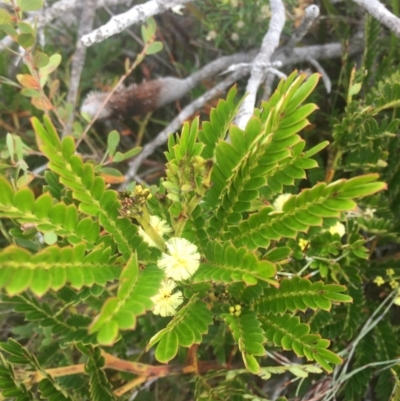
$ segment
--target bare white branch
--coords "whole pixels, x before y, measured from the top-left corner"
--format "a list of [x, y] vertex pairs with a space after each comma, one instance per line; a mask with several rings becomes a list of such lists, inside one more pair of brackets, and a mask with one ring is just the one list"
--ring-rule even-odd
[[190, 2], [194, 0], [152, 0], [135, 6], [126, 12], [112, 17], [111, 20], [104, 25], [89, 34], [83, 36], [81, 39], [83, 45], [89, 47], [96, 43], [104, 41], [107, 38], [123, 31], [131, 25], [145, 22], [150, 17], [160, 14], [173, 7]]
[[302, 40], [307, 33], [311, 27], [313, 23], [320, 13], [319, 7], [315, 5], [311, 5], [306, 7], [304, 16], [300, 24], [296, 30], [295, 30], [290, 39], [285, 47], [285, 51], [292, 49]]
[[263, 100], [265, 101], [269, 100], [269, 99], [272, 94], [276, 75], [272, 74], [268, 72], [265, 80], [263, 86], [264, 87]]
[[327, 93], [329, 93], [331, 92], [331, 88], [332, 86], [331, 81], [328, 75], [324, 69], [318, 61], [314, 59], [310, 58], [308, 58], [309, 63], [313, 65], [317, 71], [321, 74], [323, 82], [325, 86]]
[[400, 38], [400, 19], [390, 12], [382, 3], [377, 0], [352, 0], [356, 3], [384, 25], [390, 29], [396, 36]]
[[[51, 6], [36, 13], [32, 13], [32, 16], [24, 20], [24, 22], [32, 24], [36, 21], [37, 27], [39, 31], [44, 27], [50, 24], [53, 20], [57, 19], [61, 16], [69, 15], [76, 7], [82, 6], [82, 0], [61, 0], [51, 5]], [[108, 6], [113, 6], [124, 3], [127, 3], [128, 0], [97, 0], [96, 9]], [[0, 49], [12, 46], [14, 42], [9, 36], [5, 36], [0, 42]]]
[[[228, 73], [237, 71], [239, 69], [246, 69], [250, 72], [252, 65], [252, 63], [247, 63], [243, 62], [241, 63], [233, 64], [229, 66], [226, 70], [221, 72], [220, 75], [223, 75]], [[283, 65], [280, 61], [276, 61], [274, 62], [268, 63], [266, 67], [271, 68], [279, 68]], [[256, 53], [253, 54], [256, 55]]]
[[268, 74], [272, 74], [276, 76], [281, 79], [286, 79], [287, 77], [288, 76], [277, 69], [273, 67], [269, 67], [268, 70]]
[[[287, 55], [283, 52], [277, 51], [273, 57], [273, 61], [277, 60], [281, 61], [283, 66], [297, 64], [306, 61], [310, 58], [318, 60], [322, 60], [336, 58], [341, 56], [343, 52], [343, 47], [341, 43], [329, 43], [331, 44], [319, 45], [314, 45], [303, 47], [298, 47], [294, 48], [291, 54]], [[353, 41], [355, 42], [351, 42], [348, 50], [349, 54], [354, 54], [355, 52], [362, 51], [363, 47], [363, 42], [358, 40]]]
[[188, 88], [192, 89], [196, 86], [202, 81], [209, 78], [214, 76], [224, 70], [228, 68], [229, 66], [238, 64], [243, 65], [250, 65], [256, 54], [255, 50], [247, 53], [239, 53], [229, 56], [224, 56], [217, 59], [209, 63], [202, 68], [198, 71], [183, 79], [188, 82], [187, 83]]
[[254, 60], [252, 65], [251, 74], [246, 89], [247, 95], [242, 104], [236, 119], [236, 123], [240, 128], [244, 129], [254, 110], [257, 92], [259, 87], [263, 82], [266, 75], [266, 69], [275, 50], [279, 45], [280, 36], [284, 26], [285, 20], [285, 11], [283, 3], [281, 0], [270, 0], [270, 6], [272, 15], [270, 21], [268, 31], [263, 40], [260, 51]]
[[[87, 48], [83, 46], [79, 40], [77, 42], [76, 49], [73, 55], [68, 94], [67, 97], [67, 102], [73, 105], [71, 114], [68, 119], [63, 135], [70, 134], [74, 119], [74, 113], [77, 97], [80, 80], [86, 57]], [[92, 30], [93, 22], [95, 15], [97, 0], [87, 0], [83, 9], [79, 24], [78, 38]]]
[[221, 72], [220, 75], [225, 75], [225, 74], [237, 71], [237, 70], [246, 69], [250, 71], [251, 65], [251, 63], [238, 63], [236, 64], [230, 65], [227, 69]]

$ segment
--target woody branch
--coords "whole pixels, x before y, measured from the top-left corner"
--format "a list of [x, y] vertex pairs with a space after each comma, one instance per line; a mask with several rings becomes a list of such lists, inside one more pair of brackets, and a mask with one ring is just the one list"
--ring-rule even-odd
[[396, 36], [400, 38], [400, 19], [390, 12], [382, 3], [377, 0], [352, 0], [357, 4], [364, 9], [375, 18], [392, 31]]
[[102, 41], [109, 37], [119, 33], [123, 31], [130, 26], [137, 23], [143, 23], [150, 17], [160, 14], [169, 9], [175, 6], [182, 5], [190, 2], [194, 0], [151, 0], [143, 4], [136, 5], [126, 12], [112, 17], [109, 22], [99, 28], [88, 34], [83, 36], [81, 39], [83, 45], [88, 47], [94, 44]]
[[[35, 23], [37, 28], [39, 31], [45, 27], [49, 25], [55, 20], [60, 19], [64, 16], [69, 16], [72, 11], [77, 7], [81, 6], [81, 0], [60, 0], [50, 6], [38, 12], [34, 12], [30, 13], [29, 17], [24, 20], [25, 23], [31, 24]], [[97, 9], [109, 6], [114, 6], [127, 1], [125, 0], [98, 0], [94, 7]], [[11, 37], [7, 35], [0, 42], [0, 49], [12, 46], [13, 43], [15, 43]], [[85, 8], [87, 5], [85, 3]]]
[[259, 86], [264, 82], [266, 75], [266, 70], [271, 61], [271, 58], [275, 50], [279, 45], [280, 36], [285, 23], [285, 11], [283, 3], [281, 0], [271, 0], [270, 3], [271, 11], [272, 15], [270, 21], [268, 31], [263, 40], [260, 51], [252, 63], [250, 77], [246, 89], [247, 95], [242, 104], [235, 122], [240, 128], [244, 128], [253, 113], [256, 100], [256, 97]]

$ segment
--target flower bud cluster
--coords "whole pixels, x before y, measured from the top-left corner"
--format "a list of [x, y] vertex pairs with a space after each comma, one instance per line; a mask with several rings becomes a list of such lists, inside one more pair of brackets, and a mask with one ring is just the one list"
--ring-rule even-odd
[[235, 304], [237, 305], [231, 306], [229, 308], [229, 313], [232, 315], [237, 317], [241, 315], [241, 313], [242, 309], [240, 304]]
[[142, 210], [147, 200], [149, 200], [152, 196], [149, 189], [145, 188], [138, 184], [133, 191], [121, 191], [119, 194], [119, 198], [121, 203], [121, 207], [119, 212], [122, 216], [132, 218], [136, 215], [142, 215]]
[[394, 289], [399, 289], [400, 287], [400, 276], [396, 276], [395, 273], [394, 269], [390, 268], [387, 268], [385, 272], [385, 277], [380, 276], [376, 276], [376, 278], [372, 281], [378, 286], [380, 286], [386, 283], [388, 283], [391, 288]]
[[213, 165], [211, 160], [209, 160], [197, 155], [190, 158], [189, 160], [183, 159], [178, 162], [174, 160], [168, 164], [167, 175], [167, 180], [162, 184], [168, 191], [167, 197], [173, 201], [177, 202], [181, 202], [186, 198], [186, 194], [193, 192], [193, 191], [199, 194], [203, 194], [208, 187], [209, 189], [212, 167]]

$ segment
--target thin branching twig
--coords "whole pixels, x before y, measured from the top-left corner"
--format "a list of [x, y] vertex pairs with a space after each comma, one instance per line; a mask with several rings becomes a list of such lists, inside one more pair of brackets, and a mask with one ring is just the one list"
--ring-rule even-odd
[[282, 0], [271, 0], [270, 3], [271, 11], [272, 15], [269, 24], [268, 31], [264, 38], [259, 52], [252, 64], [251, 73], [246, 89], [247, 95], [240, 108], [237, 116], [235, 122], [240, 128], [244, 129], [254, 110], [258, 88], [261, 86], [264, 81], [266, 76], [267, 68], [270, 64], [272, 56], [275, 50], [279, 45], [280, 38], [285, 22], [285, 9]]

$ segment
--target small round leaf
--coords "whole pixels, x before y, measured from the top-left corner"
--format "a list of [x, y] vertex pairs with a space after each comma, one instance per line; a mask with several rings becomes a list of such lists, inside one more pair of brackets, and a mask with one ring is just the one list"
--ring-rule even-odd
[[27, 12], [31, 11], [35, 11], [40, 10], [43, 6], [44, 0], [18, 0], [18, 5], [21, 9], [23, 11], [27, 11]]

